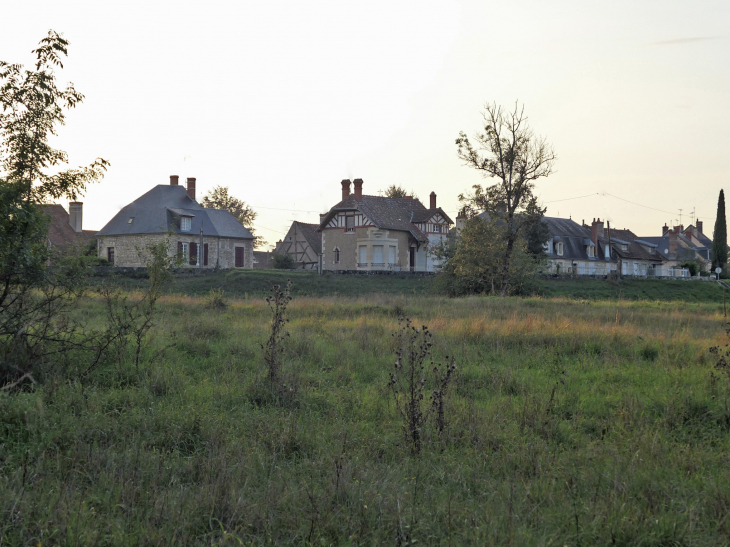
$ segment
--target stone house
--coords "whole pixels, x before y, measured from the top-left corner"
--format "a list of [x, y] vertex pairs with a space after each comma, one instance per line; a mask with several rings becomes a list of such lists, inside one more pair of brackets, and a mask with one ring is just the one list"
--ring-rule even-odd
[[576, 275], [605, 276], [617, 271], [623, 276], [645, 277], [654, 275], [655, 269], [662, 266], [662, 258], [655, 251], [654, 246], [640, 239], [628, 229], [612, 229], [599, 218], [592, 221], [591, 225], [579, 224], [571, 219], [546, 217], [542, 220], [549, 226], [549, 236], [546, 249], [548, 271], [552, 273], [568, 273]]
[[[430, 255], [429, 249], [446, 240], [452, 221], [441, 208], [436, 206], [436, 193], [430, 193], [430, 207], [426, 208], [419, 200], [412, 197], [396, 198], [362, 195], [363, 179], [356, 179], [352, 182], [347, 179], [342, 181], [342, 200], [321, 216], [318, 231], [321, 235], [322, 270], [357, 271], [379, 271], [432, 272], [437, 270], [440, 264]], [[354, 194], [349, 191], [354, 184]]]
[[291, 226], [284, 239], [277, 242], [274, 254], [287, 254], [291, 256], [298, 269], [317, 270], [319, 263], [319, 257], [321, 253], [321, 236], [318, 232], [319, 224], [310, 224], [294, 221]]
[[654, 273], [658, 276], [669, 277], [678, 277], [677, 271], [681, 270], [680, 265], [689, 261], [697, 262], [703, 271], [710, 272], [712, 268], [712, 240], [703, 234], [703, 222], [698, 220], [695, 225], [691, 225], [685, 229], [683, 225], [669, 227], [665, 224], [662, 228], [662, 236], [650, 236], [640, 238], [647, 243], [653, 246], [662, 260], [661, 268]]
[[199, 268], [253, 268], [253, 236], [229, 211], [202, 207], [195, 199], [195, 178], [188, 178], [186, 188], [178, 184], [179, 176], [170, 176], [170, 185], [158, 185], [123, 208], [97, 233], [97, 245], [98, 255], [116, 266], [125, 267], [140, 267], [145, 265], [147, 256], [144, 250], [149, 246], [169, 239], [171, 255], [177, 253], [188, 266]]

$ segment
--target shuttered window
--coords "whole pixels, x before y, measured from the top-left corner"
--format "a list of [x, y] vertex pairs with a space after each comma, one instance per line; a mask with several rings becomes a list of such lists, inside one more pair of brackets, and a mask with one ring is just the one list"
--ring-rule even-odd
[[197, 243], [193, 242], [192, 241], [189, 245], [189, 265], [193, 265], [193, 266], [197, 264], [197, 247], [198, 247]]
[[206, 242], [203, 247], [203, 265], [206, 266], [208, 265], [208, 245]]

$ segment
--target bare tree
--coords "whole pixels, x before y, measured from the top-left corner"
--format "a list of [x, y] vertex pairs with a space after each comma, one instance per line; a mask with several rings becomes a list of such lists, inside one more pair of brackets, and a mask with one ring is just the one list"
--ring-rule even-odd
[[523, 107], [516, 103], [513, 111], [509, 112], [493, 103], [486, 104], [482, 113], [484, 129], [474, 136], [474, 145], [463, 131], [456, 140], [458, 156], [467, 166], [481, 171], [484, 177], [496, 177], [500, 182], [484, 187], [475, 184], [472, 192], [458, 196], [462, 204], [462, 214], [470, 218], [482, 211], [503, 222], [506, 242], [501, 262], [501, 281], [500, 296], [506, 296], [510, 280], [510, 261], [520, 233], [544, 214], [545, 209], [540, 207], [534, 194], [535, 181], [552, 173], [556, 154], [545, 138], [536, 136], [528, 126]]

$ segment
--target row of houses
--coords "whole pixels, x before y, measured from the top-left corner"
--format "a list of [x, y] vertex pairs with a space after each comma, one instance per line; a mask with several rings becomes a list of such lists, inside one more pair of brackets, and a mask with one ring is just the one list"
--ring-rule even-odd
[[[437, 204], [436, 192], [431, 192], [428, 207], [413, 196], [393, 198], [363, 194], [363, 179], [345, 180], [340, 182], [341, 200], [320, 216], [317, 223], [293, 222], [286, 236], [277, 243], [275, 253], [290, 255], [298, 268], [323, 271], [392, 272], [436, 272], [441, 266], [430, 251], [448, 237], [454, 222]], [[196, 178], [188, 178], [183, 187], [178, 176], [171, 176], [168, 184], [158, 185], [123, 208], [98, 233], [82, 229], [83, 203], [71, 202], [68, 215], [59, 204], [47, 206], [52, 218], [49, 241], [54, 246], [73, 241], [89, 243], [95, 239], [97, 255], [115, 266], [140, 267], [146, 263], [145, 249], [151, 244], [168, 241], [171, 253], [176, 253], [192, 268], [250, 268], [271, 266], [271, 253], [253, 252], [253, 235], [228, 211], [203, 207], [196, 201]], [[638, 237], [628, 229], [613, 229], [598, 218], [589, 225], [562, 218], [545, 217], [550, 237], [546, 245], [547, 269], [550, 273], [603, 276], [614, 272], [641, 277], [687, 277], [690, 273], [680, 265], [694, 260], [709, 270], [711, 242], [702, 232], [702, 221], [690, 226], [663, 227], [661, 236]]]
[[620, 272], [623, 276], [670, 278], [690, 277], [690, 270], [681, 266], [689, 262], [697, 263], [704, 271], [710, 271], [712, 241], [702, 233], [703, 225], [701, 220], [686, 228], [682, 225], [670, 227], [663, 225], [660, 236], [638, 236], [628, 229], [612, 229], [609, 223], [594, 218], [590, 225], [579, 224], [571, 219], [544, 217], [549, 231], [546, 253], [548, 258], [547, 269], [550, 273], [599, 276], [608, 275], [612, 272]]

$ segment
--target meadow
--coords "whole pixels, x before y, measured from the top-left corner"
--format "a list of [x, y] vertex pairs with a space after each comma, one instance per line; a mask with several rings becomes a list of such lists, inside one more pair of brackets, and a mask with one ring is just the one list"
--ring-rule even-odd
[[[228, 296], [225, 307], [214, 307], [206, 297], [171, 292], [161, 299], [156, 325], [139, 368], [126, 361], [101, 366], [85, 382], [58, 374], [35, 389], [0, 397], [0, 545], [410, 545], [728, 545], [730, 504], [730, 379], [708, 347], [727, 344], [721, 297], [667, 301], [656, 300], [476, 297], [453, 299], [427, 295], [370, 293], [360, 297], [297, 295], [289, 305], [283, 369], [287, 382], [287, 396], [271, 394], [261, 348], [267, 337], [272, 314], [261, 295]], [[401, 314], [433, 332], [433, 360], [438, 363], [454, 357], [458, 370], [447, 395], [447, 428], [440, 437], [428, 422], [420, 455], [413, 455], [386, 383], [395, 359], [395, 337]], [[75, 312], [80, 319], [104, 322], [103, 301], [89, 296]]]

